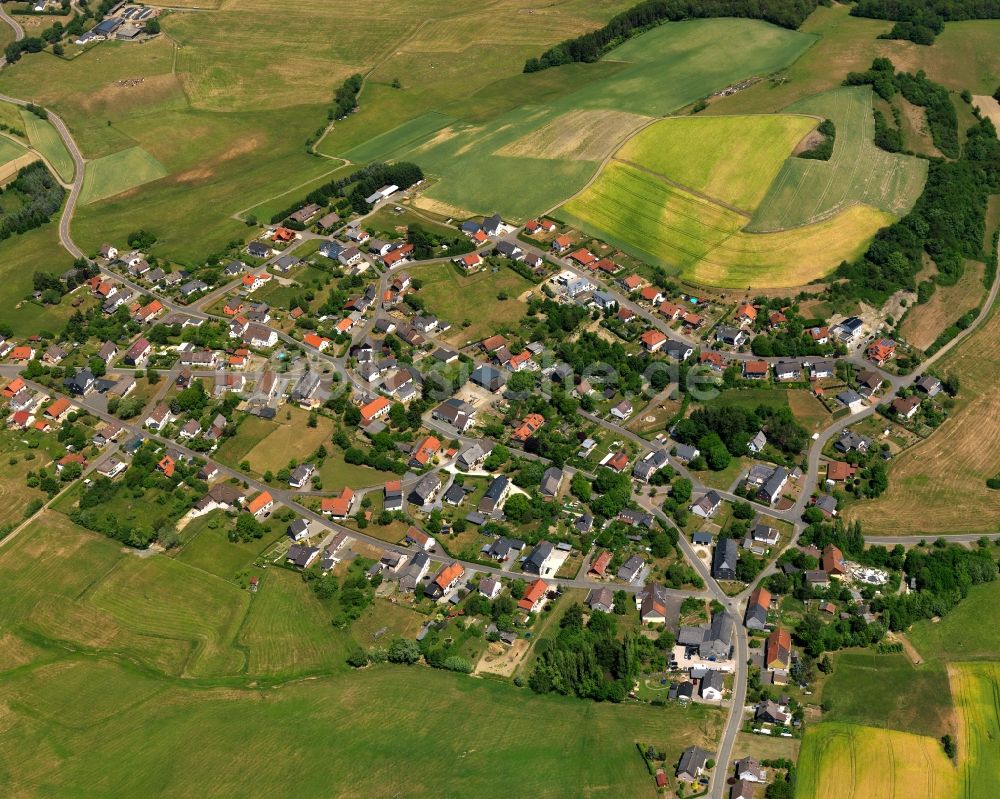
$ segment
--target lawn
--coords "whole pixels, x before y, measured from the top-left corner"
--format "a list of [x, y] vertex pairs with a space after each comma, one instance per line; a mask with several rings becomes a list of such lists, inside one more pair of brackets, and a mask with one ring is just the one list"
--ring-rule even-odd
[[[528, 307], [516, 299], [534, 285], [506, 266], [501, 266], [495, 274], [488, 269], [466, 276], [454, 264], [447, 263], [414, 268], [410, 270], [411, 276], [423, 282], [417, 295], [425, 302], [428, 311], [451, 323], [453, 327], [444, 337], [450, 342], [462, 344], [477, 341], [502, 330], [514, 330]], [[498, 299], [499, 292], [506, 292], [508, 299], [502, 301]]]
[[21, 110], [21, 118], [31, 146], [42, 154], [55, 170], [63, 181], [68, 183], [73, 180], [75, 170], [74, 163], [70, 154], [55, 128], [48, 120], [43, 120], [27, 110]]
[[850, 651], [835, 655], [833, 675], [824, 683], [822, 696], [823, 704], [829, 703], [832, 709], [823, 716], [824, 721], [840, 722], [899, 730], [939, 738], [951, 729], [951, 696], [947, 688], [947, 676], [942, 664], [913, 665], [905, 654], [879, 655], [869, 651]]
[[771, 408], [790, 408], [797, 421], [811, 432], [822, 429], [829, 421], [830, 415], [822, 404], [808, 391], [801, 389], [767, 388], [748, 388], [723, 391], [715, 398], [709, 401], [709, 405], [739, 406], [751, 411], [762, 405]]
[[1000, 449], [994, 443], [1000, 439], [1000, 393], [996, 392], [995, 376], [1000, 368], [1000, 314], [994, 313], [983, 326], [934, 366], [940, 374], [955, 373], [961, 384], [956, 407], [949, 418], [927, 439], [894, 458], [889, 468], [889, 488], [879, 499], [855, 503], [846, 513], [850, 518], [860, 520], [867, 534], [897, 535], [995, 532], [1000, 521], [1000, 504], [996, 491], [986, 487], [986, 479], [1000, 473]]
[[868, 799], [874, 797], [917, 799], [942, 799], [956, 795], [958, 785], [957, 772], [944, 754], [940, 743], [936, 739], [904, 732], [854, 725], [824, 722], [810, 727], [807, 731], [801, 749], [795, 796], [799, 799]]
[[1000, 691], [1000, 664], [994, 663], [959, 664], [950, 667], [949, 672], [958, 711], [959, 725], [957, 738], [961, 761], [960, 768], [961, 798], [966, 799], [985, 799], [996, 795], [997, 777], [1000, 772], [1000, 748], [996, 745], [1000, 735], [1000, 707], [997, 702]]
[[875, 146], [871, 87], [861, 86], [839, 88], [794, 104], [786, 110], [790, 113], [808, 114], [831, 119], [837, 127], [833, 153], [829, 161], [789, 158], [757, 209], [747, 230], [760, 233], [784, 230], [825, 220], [860, 203], [898, 217], [905, 215], [912, 207], [922, 190], [927, 171], [926, 161], [909, 156], [888, 153]]
[[167, 173], [165, 167], [144, 149], [140, 147], [133, 147], [90, 162], [86, 166], [80, 203], [84, 205], [122, 193], [141, 185], [164, 177]]
[[663, 179], [620, 162], [611, 161], [585, 191], [561, 207], [557, 215], [637, 257], [676, 272], [679, 266], [682, 276], [699, 284], [727, 287], [784, 287], [802, 285], [830, 273], [841, 261], [855, 258], [878, 229], [890, 223], [894, 217], [865, 205], [855, 205], [829, 219], [794, 230], [757, 235], [741, 231], [748, 219], [739, 213], [675, 187]]
[[648, 127], [627, 142], [615, 155], [616, 159], [633, 163], [717, 200], [750, 212], [756, 208], [793, 149], [818, 123], [814, 117], [802, 115], [756, 115], [720, 117], [678, 117], [664, 120]]
[[926, 620], [915, 623], [908, 634], [909, 639], [926, 660], [962, 661], [995, 660], [1000, 652], [1000, 582], [996, 581], [987, 584], [972, 587], [967, 597], [945, 617], [936, 622]]
[[324, 490], [336, 493], [344, 486], [349, 486], [354, 489], [381, 484], [397, 476], [393, 473], [385, 472], [363, 465], [348, 464], [344, 459], [343, 452], [336, 445], [327, 445], [329, 454], [318, 469]]
[[217, 451], [216, 456], [219, 461], [228, 465], [235, 466], [242, 462], [248, 453], [276, 429], [276, 422], [267, 420], [248, 414], [241, 419], [235, 435], [224, 442]]

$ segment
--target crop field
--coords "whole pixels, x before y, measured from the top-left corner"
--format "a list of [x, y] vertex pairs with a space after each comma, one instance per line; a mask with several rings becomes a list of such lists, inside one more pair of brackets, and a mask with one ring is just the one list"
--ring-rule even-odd
[[871, 109], [872, 94], [869, 86], [840, 88], [792, 105], [786, 111], [830, 118], [837, 127], [833, 153], [829, 161], [789, 158], [755, 213], [748, 230], [756, 232], [770, 232], [809, 224], [824, 219], [860, 203], [874, 207], [897, 216], [902, 216], [911, 209], [923, 187], [927, 169], [927, 162], [913, 157], [887, 153], [873, 145], [874, 123]]
[[960, 762], [960, 789], [958, 796], [962, 799], [984, 799], [995, 796], [1000, 772], [1000, 748], [996, 745], [1000, 737], [1000, 663], [955, 664], [948, 668], [959, 717], [958, 742]]
[[832, 709], [823, 716], [824, 721], [841, 722], [906, 731], [938, 739], [950, 729], [951, 699], [944, 667], [939, 663], [914, 666], [905, 654], [880, 655], [870, 651], [850, 651], [836, 655], [834, 674], [824, 683], [822, 697], [824, 703], [830, 702]]
[[692, 190], [750, 213], [757, 207], [792, 150], [819, 122], [809, 115], [769, 115], [713, 117], [678, 117], [666, 119], [650, 126], [629, 140], [615, 155], [616, 159], [647, 169]]
[[84, 183], [80, 199], [81, 204], [87, 204], [116, 195], [165, 176], [168, 172], [156, 159], [140, 147], [134, 147], [90, 162], [86, 165]]
[[25, 147], [16, 141], [5, 136], [0, 136], [0, 169], [9, 162], [19, 158], [25, 155], [27, 151]]
[[653, 117], [613, 110], [579, 110], [566, 112], [537, 130], [497, 150], [495, 155], [530, 158], [567, 159], [587, 161], [601, 161], [612, 151], [616, 143], [625, 139], [644, 124], [652, 121]]
[[962, 276], [954, 286], [938, 286], [928, 303], [914, 305], [899, 329], [899, 335], [914, 347], [923, 350], [930, 346], [941, 333], [969, 310], [978, 306], [985, 292], [983, 284], [984, 265], [979, 262], [967, 261]]
[[797, 775], [796, 798], [802, 799], [938, 799], [955, 796], [958, 782], [956, 770], [944, 754], [940, 742], [933, 738], [899, 731], [828, 722], [809, 727], [803, 741]]
[[73, 179], [75, 169], [71, 155], [53, 125], [46, 120], [41, 119], [28, 111], [22, 109], [21, 114], [23, 126], [32, 147], [42, 154], [63, 181], [68, 182]]
[[[527, 305], [518, 301], [517, 297], [534, 285], [509, 268], [503, 267], [496, 273], [486, 270], [470, 275], [462, 274], [453, 264], [437, 264], [409, 270], [412, 276], [421, 280], [423, 284], [418, 295], [424, 300], [429, 311], [452, 324], [452, 329], [444, 336], [450, 342], [461, 343], [477, 341], [502, 329], [514, 330], [527, 311]], [[502, 302], [497, 296], [502, 290], [510, 297]], [[462, 298], [460, 303], [455, 302], [456, 297]]]
[[907, 635], [922, 657], [928, 660], [965, 661], [996, 660], [1000, 651], [1000, 582], [996, 581], [990, 583], [972, 587], [967, 597], [948, 615], [936, 622], [925, 620], [916, 622]]
[[796, 230], [765, 234], [743, 233], [746, 216], [675, 187], [656, 176], [613, 160], [584, 192], [561, 207], [558, 215], [641, 259], [660, 265], [700, 284], [730, 287], [783, 287], [803, 285], [832, 271], [841, 261], [857, 256], [877, 230], [892, 221], [892, 216], [865, 205], [854, 206], [832, 218]]
[[1000, 439], [1000, 394], [996, 391], [995, 376], [1000, 368], [1000, 314], [994, 313], [986, 323], [935, 366], [940, 372], [957, 374], [962, 382], [956, 405], [950, 416], [932, 436], [894, 458], [890, 466], [889, 487], [879, 499], [854, 503], [846, 513], [850, 518], [860, 520], [867, 534], [896, 535], [994, 532], [1000, 522], [1000, 502], [995, 491], [987, 488], [985, 481], [1000, 472], [1000, 449], [994, 443]]

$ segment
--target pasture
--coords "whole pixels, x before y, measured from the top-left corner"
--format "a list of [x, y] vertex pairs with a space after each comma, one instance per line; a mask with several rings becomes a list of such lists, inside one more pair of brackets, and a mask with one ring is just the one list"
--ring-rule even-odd
[[994, 445], [1000, 438], [1000, 396], [997, 392], [994, 377], [1000, 367], [1000, 314], [994, 313], [984, 325], [935, 365], [938, 372], [958, 374], [961, 384], [956, 406], [949, 418], [926, 440], [906, 450], [891, 461], [888, 490], [878, 499], [854, 503], [845, 513], [849, 518], [860, 520], [867, 534], [900, 535], [994, 532], [1000, 522], [1000, 506], [996, 491], [986, 488], [986, 479], [1000, 472], [1000, 449]]
[[666, 119], [648, 127], [632, 138], [615, 154], [615, 158], [654, 172], [691, 190], [750, 213], [756, 208], [792, 150], [818, 123], [817, 119], [804, 115], [759, 115], [753, 116], [701, 117], [677, 117]]
[[44, 120], [25, 110], [21, 110], [21, 116], [22, 122], [32, 148], [38, 151], [47, 161], [56, 172], [58, 177], [67, 183], [73, 180], [75, 169], [73, 161], [70, 154], [55, 128], [48, 120]]
[[699, 284], [735, 288], [739, 287], [772, 288], [804, 285], [831, 272], [842, 260], [849, 260], [860, 253], [877, 230], [892, 221], [892, 216], [865, 205], [856, 205], [829, 219], [791, 231], [761, 234], [743, 232], [747, 217], [721, 205], [670, 185], [663, 179], [623, 163], [611, 161], [587, 189], [561, 207], [556, 215], [643, 260], [650, 261]]
[[[429, 311], [452, 324], [452, 329], [443, 337], [450, 342], [463, 345], [467, 342], [473, 342], [503, 330], [514, 330], [527, 311], [527, 305], [516, 299], [534, 285], [509, 268], [501, 266], [495, 274], [488, 269], [466, 276], [455, 266], [449, 263], [424, 266], [409, 270], [412, 276], [421, 280], [423, 284], [417, 295], [423, 299]], [[508, 300], [498, 300], [498, 293], [506, 292]], [[454, 302], [460, 296], [461, 302]]]
[[796, 792], [797, 799], [933, 799], [955, 796], [958, 783], [956, 770], [943, 753], [940, 742], [933, 738], [899, 731], [832, 722], [826, 722], [809, 727], [806, 733], [800, 753]]
[[[842, 652], [835, 656], [833, 674], [823, 684], [822, 701], [831, 705], [831, 710], [823, 716], [824, 721], [839, 722], [898, 730], [939, 738], [951, 729], [951, 696], [947, 688], [946, 675], [942, 664], [925, 664], [915, 667], [905, 654], [880, 655], [868, 650]], [[893, 690], [885, 690], [888, 684]]]
[[[503, 147], [496, 151], [496, 155], [531, 158], [567, 159], [599, 162], [610, 153], [616, 143], [624, 140], [641, 126], [653, 121], [653, 117], [613, 110], [573, 110], [564, 113], [542, 127]], [[659, 128], [661, 123], [653, 127]]]
[[923, 620], [915, 623], [906, 635], [925, 660], [962, 661], [995, 660], [1000, 652], [1000, 582], [995, 581], [983, 585], [973, 586], [968, 595], [952, 612], [938, 621]]
[[141, 147], [134, 147], [90, 162], [85, 167], [84, 182], [80, 200], [83, 205], [120, 194], [136, 187], [163, 177], [167, 174], [166, 168]]
[[1000, 771], [1000, 748], [996, 745], [1000, 735], [1000, 706], [997, 701], [1000, 694], [1000, 664], [994, 663], [956, 664], [948, 668], [959, 717], [958, 735], [960, 798], [965, 799], [985, 799], [996, 795], [998, 775]]
[[747, 230], [754, 232], [771, 232], [815, 223], [859, 204], [867, 205], [898, 217], [905, 215], [913, 206], [922, 190], [927, 170], [927, 162], [908, 156], [887, 153], [873, 145], [874, 123], [872, 112], [872, 93], [869, 86], [839, 88], [789, 106], [788, 113], [808, 114], [831, 119], [837, 128], [833, 152], [829, 162], [789, 157], [757, 209]]

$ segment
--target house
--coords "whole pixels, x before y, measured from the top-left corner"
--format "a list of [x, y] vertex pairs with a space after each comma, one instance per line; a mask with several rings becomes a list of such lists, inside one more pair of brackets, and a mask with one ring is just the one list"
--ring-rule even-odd
[[760, 380], [766, 378], [770, 372], [770, 368], [768, 362], [763, 360], [748, 360], [743, 363], [743, 375], [744, 379]]
[[633, 413], [633, 404], [627, 399], [623, 400], [611, 409], [610, 414], [615, 417], [624, 421]]
[[614, 454], [610, 454], [602, 461], [602, 465], [620, 474], [626, 470], [628, 465], [628, 454], [624, 451], [620, 451]]
[[933, 397], [940, 393], [942, 389], [942, 384], [940, 380], [930, 375], [925, 374], [917, 378], [913, 385], [924, 393], [929, 397]]
[[778, 530], [761, 522], [757, 522], [752, 529], [751, 527], [750, 535], [753, 541], [764, 544], [768, 546], [773, 546], [777, 544], [780, 538], [780, 534]]
[[157, 431], [161, 430], [174, 419], [167, 405], [163, 403], [159, 403], [149, 415], [144, 422], [145, 426]]
[[218, 483], [209, 489], [205, 496], [196, 502], [191, 512], [191, 516], [200, 516], [217, 509], [232, 510], [245, 500], [246, 496], [242, 487], [228, 483]]
[[705, 769], [710, 753], [696, 746], [691, 746], [684, 750], [681, 755], [678, 765], [676, 773], [678, 780], [690, 783], [696, 782]]
[[501, 562], [516, 561], [525, 547], [525, 542], [516, 539], [500, 536], [491, 543], [485, 550], [487, 556], [494, 560]]
[[541, 610], [547, 598], [548, 586], [542, 579], [537, 579], [527, 587], [523, 596], [518, 602], [518, 607], [527, 612], [537, 612]]
[[780, 381], [789, 381], [798, 380], [801, 376], [801, 363], [793, 361], [778, 361], [774, 366], [775, 378]]
[[697, 330], [703, 325], [705, 320], [703, 316], [689, 312], [685, 312], [680, 317], [682, 324], [686, 327], [692, 330]]
[[864, 400], [859, 393], [851, 389], [847, 389], [837, 394], [837, 400], [849, 409], [852, 414], [860, 411], [865, 408], [865, 404]]
[[479, 254], [475, 252], [473, 252], [455, 259], [455, 261], [464, 271], [472, 271], [476, 269], [482, 264], [483, 260]]
[[88, 368], [84, 368], [79, 370], [71, 377], [64, 379], [65, 386], [73, 395], [84, 396], [90, 393], [95, 387], [96, 378]]
[[452, 590], [458, 585], [465, 572], [464, 568], [458, 562], [452, 562], [454, 563], [443, 565], [424, 591], [433, 599], [439, 599]]
[[673, 451], [674, 456], [679, 460], [683, 462], [688, 463], [701, 455], [700, 450], [693, 446], [685, 444], [676, 444]]
[[45, 417], [53, 421], [58, 422], [71, 410], [71, 405], [68, 399], [62, 398], [57, 398], [44, 412]]
[[661, 303], [658, 312], [661, 314], [669, 321], [675, 321], [685, 313], [685, 309], [681, 306], [668, 301]]
[[268, 491], [264, 490], [251, 500], [247, 506], [247, 510], [255, 517], [259, 517], [267, 514], [272, 508], [274, 503], [271, 495]]
[[805, 331], [816, 344], [824, 345], [829, 342], [829, 327], [811, 327]]
[[362, 423], [366, 425], [375, 420], [388, 413], [391, 407], [391, 403], [384, 397], [380, 396], [360, 407], [360, 411]]
[[643, 558], [638, 555], [631, 555], [618, 570], [617, 577], [627, 583], [632, 583], [639, 575], [642, 571], [645, 565]]
[[758, 315], [758, 309], [750, 303], [744, 303], [739, 306], [733, 319], [739, 324], [748, 324], [752, 325], [756, 320]]
[[640, 298], [652, 304], [657, 305], [661, 304], [665, 298], [662, 292], [653, 286], [644, 286], [640, 291]]
[[407, 593], [411, 593], [415, 590], [416, 586], [425, 576], [430, 566], [430, 558], [425, 552], [416, 552], [413, 557], [406, 574], [400, 579], [399, 584], [400, 591]]
[[786, 725], [791, 721], [791, 716], [786, 707], [768, 699], [762, 701], [756, 706], [754, 716], [755, 720], [773, 724]]
[[895, 355], [896, 344], [892, 339], [883, 338], [875, 341], [869, 345], [866, 351], [867, 358], [878, 365], [882, 366]]
[[565, 477], [564, 472], [559, 468], [554, 466], [548, 468], [543, 474], [540, 485], [539, 491], [543, 498], [548, 499], [555, 499], [558, 495]]
[[663, 450], [653, 450], [636, 462], [633, 468], [633, 476], [642, 481], [648, 483], [654, 474], [668, 464], [667, 453]]
[[746, 332], [739, 328], [728, 326], [720, 326], [716, 329], [715, 336], [715, 340], [720, 343], [737, 348], [743, 345], [749, 338]]
[[649, 330], [642, 334], [640, 340], [644, 348], [649, 352], [655, 352], [659, 350], [667, 340], [667, 336], [658, 330]]
[[459, 455], [456, 461], [456, 465], [461, 469], [467, 471], [473, 471], [481, 468], [487, 456], [485, 452], [477, 441], [464, 449]]
[[520, 260], [523, 256], [523, 250], [515, 243], [507, 241], [499, 241], [494, 251], [497, 254], [512, 260]]
[[601, 550], [591, 563], [588, 574], [597, 577], [604, 577], [608, 566], [613, 558], [613, 554], [607, 550]]
[[494, 367], [487, 364], [482, 364], [473, 371], [470, 377], [471, 382], [492, 393], [496, 393], [506, 384], [506, 378], [504, 373]]
[[721, 496], [712, 489], [704, 495], [690, 507], [691, 512], [702, 518], [709, 518], [716, 513], [721, 506], [722, 502]]
[[433, 501], [441, 487], [441, 484], [436, 473], [432, 471], [424, 475], [421, 479], [411, 490], [408, 500], [418, 506], [423, 506]]
[[434, 538], [416, 527], [411, 525], [406, 531], [405, 538], [405, 543], [415, 545], [425, 551], [430, 551], [434, 549], [436, 542]]
[[815, 380], [832, 377], [835, 373], [836, 369], [836, 365], [834, 361], [830, 360], [816, 360], [809, 364], [810, 379]]
[[814, 499], [813, 505], [819, 509], [828, 517], [836, 516], [837, 511], [837, 501], [835, 497], [828, 495], [820, 495]]
[[707, 367], [713, 371], [720, 372], [724, 370], [726, 361], [722, 353], [714, 351], [702, 351], [699, 357], [699, 364]]
[[192, 280], [182, 285], [178, 290], [183, 297], [188, 298], [198, 293], [209, 289], [208, 284], [201, 280]]
[[791, 663], [791, 639], [789, 631], [780, 626], [771, 632], [765, 641], [764, 664], [770, 670], [778, 669], [789, 670]]
[[619, 285], [628, 292], [634, 292], [646, 285], [646, 281], [637, 275], [633, 274], [618, 281]]
[[582, 266], [587, 266], [594, 263], [599, 259], [595, 255], [585, 248], [580, 248], [569, 255], [570, 259], [575, 261]]
[[320, 549], [316, 547], [312, 547], [297, 543], [291, 546], [287, 552], [286, 561], [302, 569], [308, 568], [320, 554]]
[[572, 239], [567, 235], [563, 234], [553, 239], [550, 245], [551, 249], [556, 253], [561, 255], [563, 253], [572, 245]]
[[707, 701], [721, 701], [724, 691], [724, 676], [721, 671], [713, 670], [709, 670], [701, 680], [700, 689], [700, 693], [703, 699]]
[[756, 783], [764, 783], [768, 780], [766, 771], [756, 759], [748, 757], [736, 761], [736, 775], [737, 779]]
[[542, 540], [535, 547], [532, 552], [525, 560], [522, 565], [523, 571], [541, 577], [550, 577], [554, 575], [561, 561], [555, 554], [555, 546], [548, 541]]
[[858, 467], [852, 465], [841, 461], [831, 461], [826, 464], [827, 469], [826, 478], [828, 482], [841, 482], [846, 480], [852, 478], [857, 471]]
[[692, 543], [699, 546], [711, 546], [714, 539], [712, 533], [705, 531], [697, 531], [692, 534]]
[[408, 465], [413, 468], [421, 468], [426, 467], [441, 449], [441, 444], [440, 440], [433, 436], [426, 436], [414, 449], [409, 460]]
[[109, 365], [117, 355], [119, 351], [118, 347], [113, 343], [109, 341], [105, 341], [98, 351], [97, 356], [104, 362], [105, 366]]
[[330, 339], [318, 335], [314, 333], [309, 333], [303, 337], [303, 343], [316, 349], [321, 352], [325, 351], [331, 343]]
[[308, 522], [305, 519], [299, 518], [292, 521], [288, 526], [285, 532], [295, 543], [309, 537], [310, 531]]
[[502, 590], [502, 584], [499, 579], [492, 577], [485, 577], [480, 582], [478, 588], [479, 594], [485, 597], [489, 600], [493, 600], [499, 595]]
[[339, 519], [346, 518], [351, 515], [351, 508], [355, 495], [351, 488], [345, 486], [339, 495], [334, 497], [323, 498], [321, 502], [321, 511], [324, 515]]
[[51, 365], [58, 365], [69, 353], [63, 348], [54, 344], [47, 348], [42, 357], [42, 362]]
[[113, 261], [117, 259], [119, 252], [117, 248], [108, 244], [103, 244], [100, 249], [100, 256], [109, 261]]
[[834, 444], [835, 448], [842, 452], [847, 453], [854, 451], [864, 454], [870, 448], [871, 442], [868, 438], [860, 435], [848, 429], [844, 429], [841, 433], [838, 439]]
[[152, 344], [146, 339], [140, 336], [130, 347], [127, 351], [123, 359], [125, 364], [134, 367], [140, 367], [144, 366], [152, 351]]
[[776, 311], [768, 316], [769, 327], [772, 331], [777, 330], [784, 326], [789, 321], [786, 315], [780, 311]]
[[656, 583], [651, 583], [638, 592], [635, 597], [636, 606], [639, 612], [640, 619], [643, 623], [656, 624], [662, 624], [666, 622], [667, 602], [667, 596], [665, 587]]
[[736, 540], [731, 538], [719, 538], [714, 551], [711, 574], [717, 580], [736, 580], [736, 567], [738, 559], [738, 548]]
[[760, 488], [758, 491], [758, 497], [770, 504], [777, 502], [790, 476], [789, 471], [783, 467], [779, 467], [774, 469], [770, 476]]
[[891, 410], [898, 416], [908, 420], [913, 418], [920, 406], [921, 402], [920, 398], [916, 395], [912, 395], [904, 398], [895, 398], [890, 403]]
[[729, 799], [754, 799], [754, 784], [747, 780], [739, 779], [730, 788]]
[[745, 626], [752, 630], [765, 630], [767, 626], [768, 616], [772, 598], [771, 594], [766, 588], [758, 587], [750, 594], [744, 620]]
[[767, 444], [767, 438], [763, 431], [759, 431], [747, 444], [747, 448], [751, 454], [758, 454], [763, 451]]
[[400, 480], [393, 480], [385, 482], [384, 493], [383, 509], [390, 512], [402, 511], [403, 505], [403, 500], [402, 485]]
[[610, 588], [604, 587], [592, 589], [589, 593], [586, 600], [587, 606], [593, 611], [600, 611], [606, 613], [611, 613], [614, 609], [613, 593]]
[[822, 570], [831, 576], [835, 576], [839, 577], [846, 574], [846, 568], [843, 554], [841, 550], [832, 544], [827, 544], [822, 551], [821, 566]]
[[616, 519], [634, 527], [642, 526], [651, 531], [654, 525], [654, 517], [649, 513], [645, 511], [640, 511], [629, 508], [623, 508], [617, 515]]
[[498, 475], [492, 479], [484, 495], [480, 501], [478, 508], [479, 512], [485, 514], [497, 514], [502, 508], [508, 496], [512, 489], [512, 484], [506, 476], [502, 475]]
[[314, 464], [305, 463], [298, 466], [291, 472], [288, 482], [290, 486], [297, 489], [301, 488], [308, 482], [315, 470]]
[[471, 427], [475, 421], [476, 410], [472, 405], [456, 398], [451, 398], [443, 402], [432, 411], [431, 415], [433, 419], [446, 422], [455, 428], [459, 433], [463, 433]]

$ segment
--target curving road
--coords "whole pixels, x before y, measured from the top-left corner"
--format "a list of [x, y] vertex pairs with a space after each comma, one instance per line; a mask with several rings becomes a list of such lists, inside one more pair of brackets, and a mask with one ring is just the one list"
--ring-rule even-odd
[[[24, 30], [20, 24], [6, 13], [1, 0], [0, 3], [0, 21], [4, 22], [11, 27], [14, 33], [14, 40], [19, 41], [23, 40], [25, 36]], [[0, 58], [0, 68], [6, 63], [5, 59]]]

